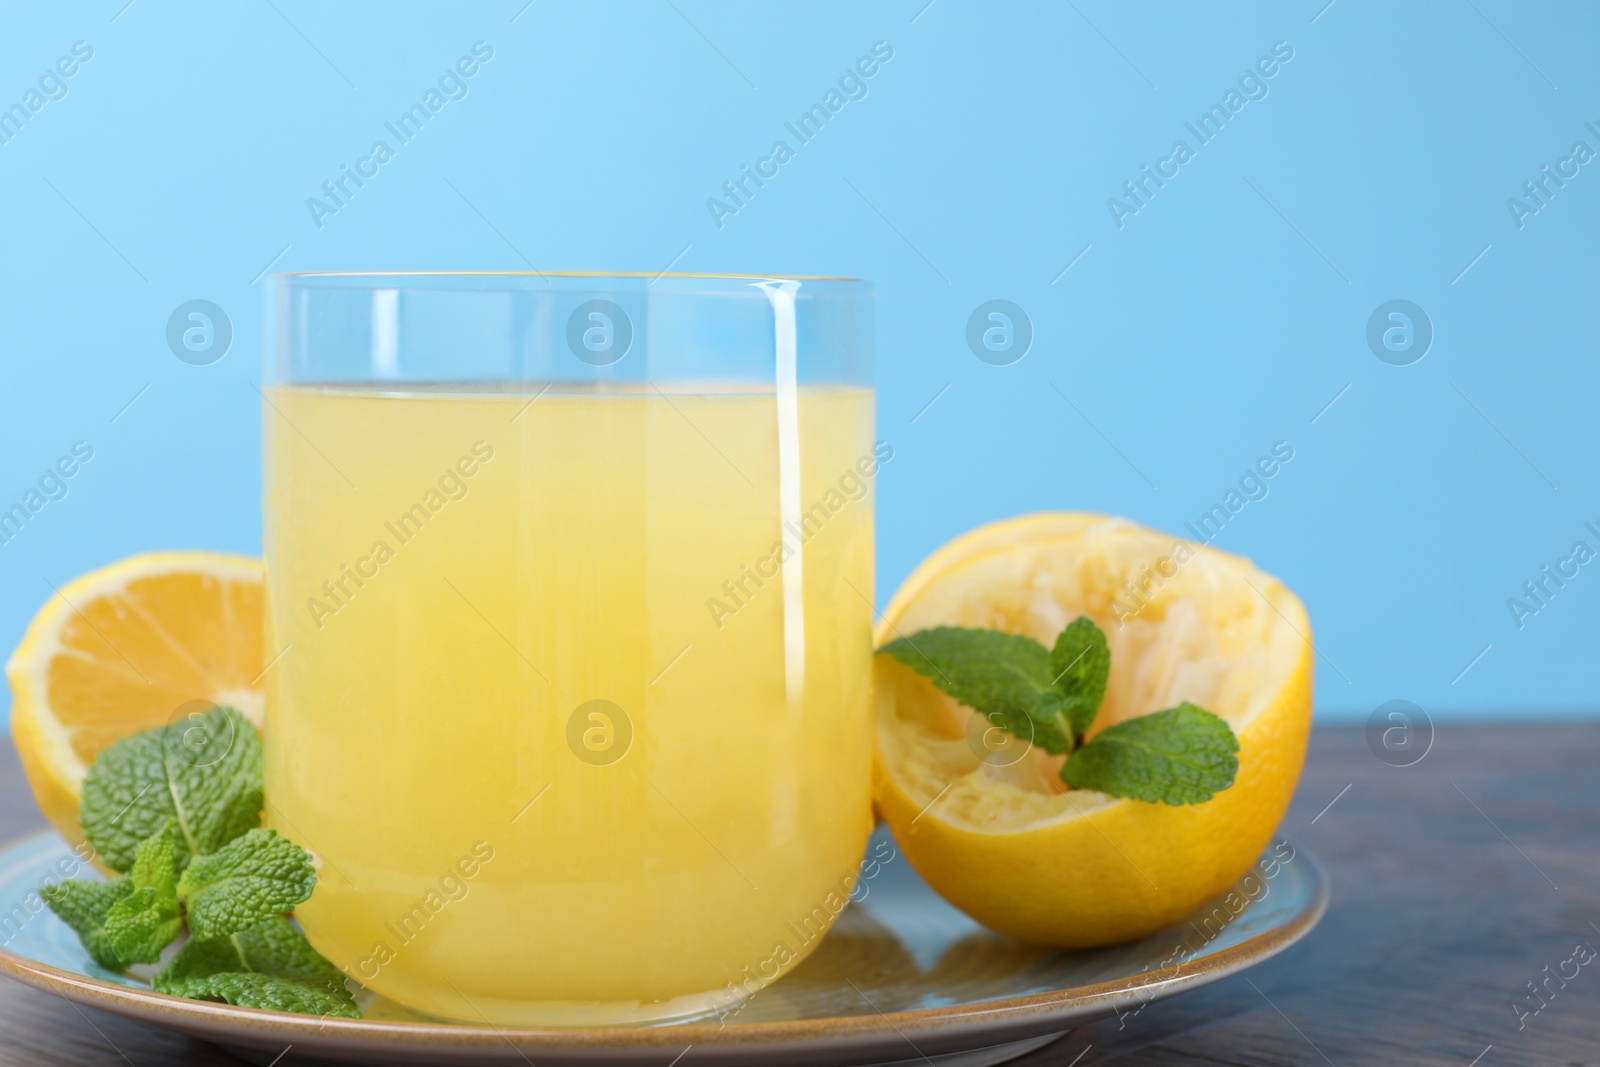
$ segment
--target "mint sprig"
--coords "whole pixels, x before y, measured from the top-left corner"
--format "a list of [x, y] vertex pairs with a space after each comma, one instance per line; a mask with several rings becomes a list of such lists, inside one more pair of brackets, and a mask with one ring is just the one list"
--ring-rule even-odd
[[1055, 755], [1065, 753], [1073, 746], [1068, 694], [1055, 684], [1051, 653], [1031, 638], [992, 630], [940, 627], [919, 632], [914, 637], [898, 639], [881, 650], [929, 679], [936, 687], [958, 701], [987, 715], [993, 723]]
[[195, 938], [204, 940], [223, 937], [246, 930], [269, 918], [281, 915], [310, 897], [317, 877], [308, 852], [269, 829], [255, 828], [231, 842], [215, 853], [194, 858], [177, 885], [177, 896], [185, 902], [190, 931]]
[[878, 650], [929, 679], [938, 689], [986, 717], [991, 723], [1053, 755], [1067, 755], [1059, 776], [1070, 786], [1142, 801], [1179, 805], [1200, 804], [1232, 785], [1237, 772], [1238, 740], [1225, 720], [1189, 702], [1116, 724], [1085, 740], [1104, 700], [1112, 660], [1104, 633], [1091, 619], [1082, 615], [1062, 630], [1051, 650], [1028, 636], [977, 628], [937, 627], [900, 638]]
[[115, 871], [129, 871], [138, 845], [161, 829], [170, 818], [176, 821], [178, 847], [176, 869], [181, 872], [192, 856], [212, 852], [260, 822], [263, 799], [261, 742], [252, 724], [234, 709], [217, 708], [123, 738], [102, 751], [85, 776], [79, 821], [102, 862]]
[[253, 726], [235, 710], [217, 707], [179, 723], [130, 735], [105, 749], [88, 772], [79, 816], [86, 835], [105, 864], [126, 874], [109, 881], [78, 879], [43, 887], [40, 893], [53, 912], [76, 931], [93, 961], [119, 973], [134, 963], [157, 963], [187, 922], [191, 939], [151, 981], [157, 992], [252, 1007], [358, 1018], [360, 1013], [340, 971], [317, 952], [284, 914], [311, 896], [317, 876], [311, 855], [297, 845], [262, 827], [261, 744]]
[[138, 846], [132, 869], [126, 879], [132, 890], [110, 907], [105, 920], [105, 933], [113, 955], [130, 963], [153, 963], [159, 961], [162, 950], [177, 937], [183, 921], [175, 885], [176, 845], [174, 831], [176, 821], [169, 818], [160, 830]]
[[1075, 739], [1086, 733], [1092, 724], [1103, 701], [1109, 676], [1111, 658], [1105, 635], [1095, 623], [1086, 617], [1080, 616], [1061, 631], [1050, 653], [1054, 684], [1066, 697], [1069, 718]]
[[220, 999], [233, 1004], [356, 1018], [361, 1015], [341, 973], [311, 946], [302, 933], [287, 920], [276, 916], [233, 935], [207, 940], [191, 940], [152, 982], [156, 991], [193, 998]]
[[1238, 742], [1226, 722], [1192, 703], [1184, 702], [1175, 707], [1110, 726], [1073, 754], [1061, 770], [1061, 777], [1071, 786], [1144, 801], [1178, 805], [1199, 804], [1232, 785], [1237, 769]]
[[129, 879], [119, 878], [108, 882], [75, 879], [41, 886], [39, 892], [51, 910], [78, 934], [81, 942], [95, 963], [109, 970], [120, 971], [129, 963], [113, 949], [105, 928], [112, 907], [133, 892], [133, 884]]

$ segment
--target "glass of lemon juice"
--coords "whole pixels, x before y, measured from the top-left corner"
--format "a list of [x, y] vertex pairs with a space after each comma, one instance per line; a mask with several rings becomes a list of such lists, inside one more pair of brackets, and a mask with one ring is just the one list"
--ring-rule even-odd
[[428, 1016], [543, 1025], [632, 1024], [715, 1012], [782, 975], [813, 949], [852, 891], [871, 822], [869, 792], [874, 482], [893, 449], [874, 438], [869, 285], [851, 279], [503, 274], [325, 274], [276, 277], [269, 298], [264, 405], [264, 536], [269, 595], [266, 774], [268, 823], [317, 856], [320, 883], [296, 915], [316, 947], [367, 988]]

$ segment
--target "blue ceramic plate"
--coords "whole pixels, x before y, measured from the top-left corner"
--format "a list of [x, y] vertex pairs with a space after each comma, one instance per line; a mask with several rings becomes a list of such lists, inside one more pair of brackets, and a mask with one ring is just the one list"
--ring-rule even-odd
[[1167, 930], [1135, 943], [1092, 951], [1062, 952], [1020, 944], [980, 927], [929, 890], [880, 827], [871, 854], [891, 857], [858, 892], [816, 952], [787, 976], [724, 1016], [660, 1026], [568, 1029], [540, 1029], [448, 1023], [425, 1019], [367, 992], [360, 996], [364, 1020], [322, 1019], [163, 996], [137, 979], [103, 971], [88, 959], [74, 933], [42, 906], [36, 888], [74, 858], [57, 836], [47, 832], [24, 838], [0, 850], [0, 972], [65, 998], [212, 1041], [253, 1063], [445, 1064], [634, 1065], [697, 1067], [703, 1064], [819, 1065], [921, 1063], [968, 1067], [999, 1063], [1054, 1040], [1071, 1027], [1219, 980], [1282, 952], [1315, 926], [1329, 900], [1326, 876], [1305, 849], [1276, 841], [1234, 890]]

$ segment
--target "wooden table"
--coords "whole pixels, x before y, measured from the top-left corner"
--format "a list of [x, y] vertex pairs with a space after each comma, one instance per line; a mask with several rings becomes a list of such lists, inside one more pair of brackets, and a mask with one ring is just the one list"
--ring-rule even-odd
[[[1282, 831], [1320, 858], [1333, 880], [1333, 905], [1320, 926], [1300, 944], [1259, 968], [1174, 1000], [1146, 1007], [1135, 1017], [1092, 1024], [1015, 1063], [1029, 1067], [1156, 1067], [1302, 1064], [1479, 1067], [1600, 1064], [1600, 958], [1562, 985], [1550, 978], [1546, 1003], [1538, 1012], [1525, 983], [1547, 980], [1584, 942], [1600, 951], [1600, 723], [1551, 723], [1529, 726], [1445, 725], [1425, 759], [1412, 767], [1392, 768], [1374, 757], [1359, 729], [1317, 729], [1307, 769]], [[0, 1064], [159, 1067], [172, 1064], [237, 1065], [241, 1062], [214, 1047], [8, 983], [0, 984]], [[41, 824], [9, 746], [0, 744], [0, 838], [9, 838]]]

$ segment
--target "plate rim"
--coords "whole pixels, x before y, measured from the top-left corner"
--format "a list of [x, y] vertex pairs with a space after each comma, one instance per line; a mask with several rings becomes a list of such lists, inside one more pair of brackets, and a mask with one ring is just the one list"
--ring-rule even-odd
[[[1291, 845], [1310, 871], [1312, 891], [1308, 900], [1281, 924], [1213, 954], [1190, 961], [1102, 982], [1016, 997], [885, 1013], [722, 1025], [695, 1023], [657, 1026], [555, 1027], [350, 1019], [273, 1011], [178, 997], [65, 971], [0, 946], [0, 975], [75, 1003], [145, 1022], [153, 1022], [224, 1044], [252, 1046], [257, 1042], [290, 1043], [311, 1055], [319, 1049], [363, 1049], [373, 1052], [514, 1049], [617, 1051], [678, 1048], [684, 1045], [706, 1048], [862, 1048], [888, 1038], [899, 1046], [918, 1036], [938, 1046], [958, 1034], [961, 1048], [973, 1048], [973, 1036], [994, 1044], [1038, 1035], [1115, 1013], [1125, 1004], [1147, 1004], [1226, 978], [1283, 952], [1306, 936], [1326, 913], [1332, 893], [1327, 873], [1314, 854], [1287, 836], [1273, 836]], [[0, 853], [60, 837], [46, 828], [0, 844]]]

